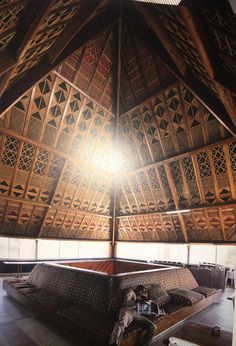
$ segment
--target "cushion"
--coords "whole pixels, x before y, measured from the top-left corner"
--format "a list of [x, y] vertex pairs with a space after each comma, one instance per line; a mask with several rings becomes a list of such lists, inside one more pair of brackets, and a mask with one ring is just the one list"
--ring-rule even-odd
[[218, 291], [216, 289], [203, 286], [198, 286], [198, 287], [193, 289], [193, 291], [197, 292], [204, 295], [206, 297], [210, 296]]
[[162, 306], [170, 302], [170, 297], [168, 293], [166, 291], [162, 286], [161, 284], [156, 284], [158, 285], [152, 285], [148, 287], [149, 297], [150, 299], [154, 301], [160, 306]]
[[54, 311], [56, 311], [60, 309], [74, 305], [74, 303], [68, 300], [61, 296], [55, 295], [55, 293], [44, 289], [41, 289], [33, 288], [32, 291], [24, 292], [24, 296], [25, 295], [32, 300], [38, 304]]
[[194, 277], [188, 268], [179, 268], [177, 271], [179, 284], [176, 287], [186, 290], [191, 290], [197, 287], [198, 285], [198, 284]]
[[178, 303], [182, 303], [181, 302], [185, 303], [185, 305], [189, 305], [190, 306], [198, 302], [204, 298], [204, 295], [201, 294], [197, 292], [192, 291], [192, 290], [174, 289], [173, 290], [169, 290], [168, 292], [172, 300]]
[[17, 278], [5, 278], [3, 281], [8, 284], [12, 286], [12, 284], [21, 283], [26, 283], [26, 280]]
[[33, 288], [34, 286], [30, 284], [25, 283], [21, 282], [23, 283], [10, 283], [11, 287], [12, 287], [18, 290], [18, 289], [25, 288]]
[[108, 341], [110, 337], [112, 331], [117, 317], [116, 314], [109, 313], [105, 313], [94, 311], [80, 305], [75, 305], [75, 306], [59, 310], [57, 313], [62, 316], [69, 320], [76, 325], [78, 333], [82, 332], [81, 336], [87, 334], [91, 338], [97, 337]]

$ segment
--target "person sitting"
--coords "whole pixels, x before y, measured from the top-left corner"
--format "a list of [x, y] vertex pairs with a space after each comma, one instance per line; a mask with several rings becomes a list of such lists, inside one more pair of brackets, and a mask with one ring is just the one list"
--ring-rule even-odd
[[138, 346], [144, 345], [146, 346], [150, 344], [152, 339], [156, 332], [156, 325], [150, 320], [141, 313], [137, 311], [137, 305], [144, 303], [148, 300], [148, 292], [145, 286], [141, 285], [138, 285], [135, 290], [129, 288], [125, 293], [121, 308], [119, 312], [119, 316], [116, 322], [112, 332], [109, 345], [114, 346], [119, 345], [125, 329], [129, 326], [132, 321], [134, 321], [145, 330], [141, 337], [138, 341]]

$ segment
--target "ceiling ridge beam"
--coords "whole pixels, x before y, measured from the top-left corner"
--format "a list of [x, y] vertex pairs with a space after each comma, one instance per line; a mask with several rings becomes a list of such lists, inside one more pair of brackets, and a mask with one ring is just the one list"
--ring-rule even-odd
[[177, 68], [178, 70], [183, 76], [186, 75], [188, 68], [181, 56], [176, 49], [165, 29], [162, 23], [162, 21], [159, 15], [155, 10], [153, 7], [149, 7], [144, 5], [139, 5], [139, 8], [145, 19], [146, 17], [150, 26], [168, 53], [174, 64]]

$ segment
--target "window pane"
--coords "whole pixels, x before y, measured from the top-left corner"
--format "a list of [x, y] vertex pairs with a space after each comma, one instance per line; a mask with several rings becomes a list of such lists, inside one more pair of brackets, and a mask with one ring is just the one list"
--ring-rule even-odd
[[235, 264], [236, 264], [236, 246], [217, 245], [217, 264], [218, 264], [230, 267], [233, 269]]
[[8, 238], [1, 237], [0, 240], [0, 259], [8, 259]]
[[132, 259], [146, 260], [147, 252], [146, 244], [138, 243], [123, 243], [123, 242], [117, 244], [117, 257], [121, 258]]
[[13, 260], [15, 259], [19, 259], [20, 249], [20, 239], [10, 238], [9, 239], [9, 259]]
[[59, 241], [51, 240], [43, 240], [39, 239], [38, 242], [38, 259], [59, 259]]
[[20, 239], [19, 242], [19, 259], [24, 260], [24, 259], [29, 260], [34, 260], [35, 258], [36, 252], [35, 254], [36, 248], [36, 241], [33, 239]]
[[155, 260], [176, 261], [187, 262], [187, 245], [181, 244], [149, 243], [127, 243], [123, 242], [117, 244], [117, 257], [131, 259], [137, 259], [150, 261]]
[[100, 242], [83, 241], [79, 242], [79, 258], [99, 258], [108, 257], [109, 255], [109, 242]]
[[214, 263], [215, 263], [216, 247], [215, 245], [192, 245], [191, 243], [190, 248], [190, 263], [196, 264], [201, 262]]
[[60, 241], [60, 258], [68, 258], [72, 259], [74, 258], [78, 258], [78, 241]]

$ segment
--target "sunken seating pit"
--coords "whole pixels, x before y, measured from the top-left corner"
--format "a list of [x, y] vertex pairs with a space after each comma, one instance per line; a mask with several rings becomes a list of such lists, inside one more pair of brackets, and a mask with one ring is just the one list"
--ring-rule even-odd
[[[159, 268], [153, 265], [153, 269], [144, 270], [133, 272], [113, 274], [66, 266], [53, 264], [38, 264], [32, 271], [27, 279], [5, 279], [2, 286], [13, 298], [37, 311], [48, 319], [54, 322], [76, 336], [84, 339], [87, 345], [107, 345], [117, 316], [124, 292], [129, 287], [135, 287], [141, 283], [149, 287], [152, 295], [166, 311], [167, 315], [155, 318], [158, 333], [210, 304], [220, 295], [220, 291], [213, 290], [199, 287], [191, 272], [186, 268]], [[141, 331], [133, 322], [126, 330], [122, 345], [134, 345]], [[125, 263], [121, 264], [125, 268]]]

